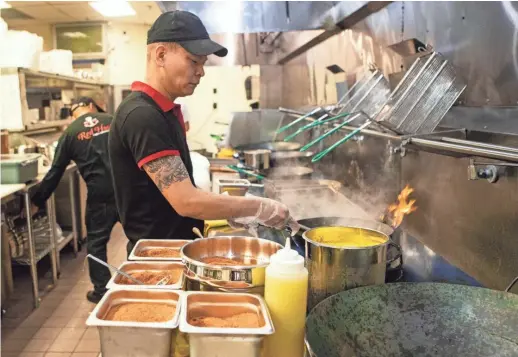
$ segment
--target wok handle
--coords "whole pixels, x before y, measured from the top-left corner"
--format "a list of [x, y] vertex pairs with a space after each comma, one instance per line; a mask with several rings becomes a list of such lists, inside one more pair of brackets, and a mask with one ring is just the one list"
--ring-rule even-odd
[[286, 143], [286, 141], [290, 141], [292, 139], [296, 136], [302, 133], [308, 129], [336, 120], [350, 115], [352, 113], [343, 113], [333, 117], [326, 119], [324, 118], [329, 115], [325, 114], [314, 122], [308, 124], [299, 129], [295, 132], [294, 133], [287, 136], [284, 140]]
[[505, 292], [510, 292], [511, 288], [518, 282], [518, 275], [508, 286], [505, 290]]
[[343, 138], [338, 141], [332, 145], [328, 148], [317, 154], [312, 158], [312, 162], [314, 163], [319, 161], [330, 152], [336, 148], [337, 147], [344, 143], [367, 127], [373, 122], [369, 120], [361, 126], [354, 130]]

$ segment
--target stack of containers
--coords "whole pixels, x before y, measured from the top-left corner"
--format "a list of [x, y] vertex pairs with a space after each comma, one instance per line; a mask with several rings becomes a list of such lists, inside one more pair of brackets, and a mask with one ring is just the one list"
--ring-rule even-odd
[[0, 68], [18, 68], [16, 67], [31, 69], [37, 71], [39, 70], [40, 62], [40, 56], [43, 49], [43, 38], [41, 37], [26, 31], [17, 31], [11, 30], [5, 31], [5, 27], [1, 32], [0, 51], [2, 54], [0, 57]]
[[[115, 273], [107, 285], [109, 290], [90, 315], [87, 321], [87, 326], [97, 326], [99, 333], [101, 348], [101, 354], [106, 357], [126, 357], [135, 356], [158, 357], [188, 357], [188, 347], [183, 347], [178, 343], [179, 337], [178, 329], [180, 312], [184, 297], [183, 287], [184, 283], [183, 265], [179, 252], [181, 247], [190, 241], [182, 240], [140, 240], [136, 245], [130, 255], [128, 260], [117, 268], [130, 276], [142, 279], [145, 284], [153, 273], [171, 272], [175, 279], [159, 285], [141, 285], [129, 283], [129, 279]], [[119, 314], [125, 306], [128, 310], [131, 303], [134, 315], [123, 320], [115, 320], [110, 317], [119, 308]], [[151, 249], [166, 248], [179, 253], [169, 257], [159, 257], [148, 254]], [[160, 315], [158, 319], [154, 316], [150, 321], [144, 321], [144, 314], [149, 313], [149, 307], [156, 311], [175, 311], [169, 316]], [[146, 304], [148, 310], [140, 310], [139, 304]], [[141, 311], [140, 321], [131, 320], [134, 316], [138, 316]], [[140, 273], [152, 273], [146, 277]]]
[[[129, 260], [119, 267], [120, 271], [135, 277], [137, 273], [161, 272], [178, 270], [182, 271], [177, 280], [163, 285], [141, 285], [130, 283], [127, 278], [115, 274], [107, 285], [109, 290], [87, 320], [87, 325], [99, 327], [102, 357], [125, 357], [136, 356], [159, 357], [220, 357], [224, 356], [255, 357], [263, 357], [263, 341], [275, 332], [274, 323], [265, 299], [259, 294], [255, 294], [233, 290], [210, 292], [204, 291], [183, 291], [186, 286], [185, 272], [187, 267], [182, 260], [180, 252], [200, 241], [160, 240], [145, 239], [138, 242], [129, 256]], [[300, 297], [304, 301], [303, 292], [305, 285], [307, 291], [307, 273], [297, 257], [293, 256], [288, 244], [287, 250], [272, 249], [272, 262], [276, 262], [272, 269], [266, 268], [266, 291], [272, 291], [270, 295], [279, 298], [280, 286], [295, 281], [301, 292]], [[132, 314], [138, 321], [120, 319], [116, 321], [111, 318], [115, 309], [121, 311], [125, 304], [148, 304], [141, 314]], [[273, 243], [252, 237], [220, 237], [225, 240], [235, 238], [239, 241], [246, 238], [249, 246]], [[168, 249], [177, 253], [167, 257], [151, 254], [153, 249]], [[285, 341], [300, 348], [300, 326], [297, 326], [297, 339]], [[221, 248], [223, 241], [216, 241], [219, 237], [203, 239], [204, 244], [210, 242]], [[157, 311], [169, 311], [170, 315], [161, 312], [153, 321], [147, 321], [141, 317], [156, 314]], [[289, 311], [291, 319], [300, 309], [305, 310], [305, 304]], [[213, 281], [222, 278], [206, 273], [200, 273], [206, 278]], [[305, 311], [303, 311], [297, 320], [304, 321]], [[296, 328], [293, 324], [284, 325], [279, 324], [282, 328], [287, 327]], [[220, 267], [224, 269], [234, 271], [235, 267]]]
[[72, 51], [68, 50], [55, 49], [50, 51], [42, 52], [40, 56], [40, 71], [68, 76], [74, 76], [73, 65], [73, 55]]

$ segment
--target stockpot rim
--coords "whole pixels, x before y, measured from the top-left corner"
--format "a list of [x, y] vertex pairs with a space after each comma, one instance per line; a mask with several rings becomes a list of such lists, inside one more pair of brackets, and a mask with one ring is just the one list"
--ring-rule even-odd
[[[354, 225], [348, 226], [338, 225], [336, 226], [325, 226], [315, 227], [310, 229], [306, 231], [302, 234], [302, 238], [307, 242], [319, 247], [336, 249], [341, 250], [361, 250], [376, 249], [390, 244], [391, 240], [390, 236], [378, 230], [361, 227], [355, 226]], [[338, 247], [320, 243], [313, 240], [309, 238], [306, 234], [317, 229], [321, 229], [323, 228], [355, 228], [376, 233], [386, 238], [386, 241], [377, 245], [361, 247]]]

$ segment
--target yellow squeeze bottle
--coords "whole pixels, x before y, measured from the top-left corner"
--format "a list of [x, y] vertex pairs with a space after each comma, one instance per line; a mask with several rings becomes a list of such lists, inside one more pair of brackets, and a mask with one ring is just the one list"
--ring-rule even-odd
[[287, 238], [285, 247], [270, 257], [270, 265], [266, 268], [265, 287], [264, 297], [273, 321], [275, 333], [266, 337], [263, 352], [263, 357], [304, 357], [304, 341], [308, 286], [308, 271], [304, 266], [304, 258], [290, 248], [290, 238]]

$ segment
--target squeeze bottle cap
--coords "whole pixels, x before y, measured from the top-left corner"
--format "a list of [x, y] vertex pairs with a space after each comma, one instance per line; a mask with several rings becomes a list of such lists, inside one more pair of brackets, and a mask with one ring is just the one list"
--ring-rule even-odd
[[300, 255], [295, 250], [291, 249], [290, 238], [287, 238], [285, 247], [274, 254], [270, 257], [270, 264], [277, 266], [281, 269], [285, 269], [287, 271], [291, 271], [295, 272], [304, 269], [304, 258]]

